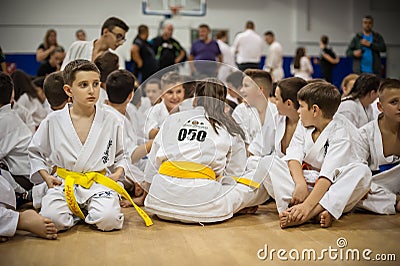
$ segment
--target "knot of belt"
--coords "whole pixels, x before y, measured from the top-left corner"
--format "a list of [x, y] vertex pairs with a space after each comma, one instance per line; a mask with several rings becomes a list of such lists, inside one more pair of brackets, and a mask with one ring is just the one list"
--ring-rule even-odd
[[91, 172], [81, 173], [77, 172], [69, 171], [63, 168], [57, 167], [57, 175], [65, 180], [65, 195], [67, 203], [70, 209], [74, 214], [82, 219], [86, 219], [80, 208], [76, 200], [74, 193], [74, 184], [79, 185], [87, 189], [91, 187], [95, 182], [100, 184], [115, 191], [123, 197], [129, 200], [133, 205], [135, 209], [145, 222], [146, 226], [152, 225], [153, 223], [149, 216], [139, 207], [135, 204], [130, 196], [126, 190], [115, 182], [115, 181], [104, 175], [105, 173], [105, 169], [101, 172]]

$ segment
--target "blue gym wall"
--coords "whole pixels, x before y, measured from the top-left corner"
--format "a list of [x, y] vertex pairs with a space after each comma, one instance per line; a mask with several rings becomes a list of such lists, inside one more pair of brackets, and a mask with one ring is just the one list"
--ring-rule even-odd
[[[16, 63], [16, 68], [20, 69], [24, 71], [30, 75], [35, 76], [38, 68], [40, 64], [36, 60], [35, 54], [6, 54], [6, 61], [8, 64], [12, 63]], [[341, 57], [339, 64], [335, 67], [333, 77], [333, 84], [339, 88], [342, 80], [345, 76], [352, 72], [352, 62], [351, 58]], [[290, 65], [293, 59], [293, 57], [284, 56], [284, 66], [285, 77], [290, 77]], [[313, 64], [314, 71], [313, 78], [321, 78], [322, 76], [320, 66]], [[131, 63], [126, 61], [126, 68], [131, 70]], [[383, 58], [382, 61], [385, 67], [386, 63], [386, 58]], [[263, 65], [266, 57], [263, 57], [261, 63]]]

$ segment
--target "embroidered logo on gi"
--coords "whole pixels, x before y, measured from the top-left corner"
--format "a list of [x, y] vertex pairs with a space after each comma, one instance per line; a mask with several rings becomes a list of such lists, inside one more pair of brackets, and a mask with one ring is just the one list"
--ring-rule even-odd
[[108, 142], [106, 150], [103, 155], [102, 158], [103, 163], [106, 164], [109, 160], [109, 151], [112, 144], [112, 140], [111, 138]]
[[329, 144], [328, 139], [324, 145], [324, 156], [326, 156], [329, 146]]

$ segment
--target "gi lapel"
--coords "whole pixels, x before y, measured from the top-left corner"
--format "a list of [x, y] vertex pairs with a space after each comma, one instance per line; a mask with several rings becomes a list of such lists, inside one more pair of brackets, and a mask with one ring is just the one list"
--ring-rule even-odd
[[[314, 164], [322, 159], [320, 158], [321, 150], [324, 150], [324, 158], [329, 148], [329, 140], [328, 138], [332, 129], [333, 125], [333, 121], [331, 121], [321, 133], [317, 140], [316, 140], [311, 148], [307, 153], [304, 159], [304, 161], [315, 167], [319, 168], [321, 167]], [[307, 133], [313, 131], [309, 130], [311, 131], [307, 131]], [[307, 136], [311, 138], [313, 137], [311, 136]]]
[[[99, 170], [103, 169], [93, 169], [94, 162], [89, 159], [93, 156], [100, 156], [97, 154], [95, 154], [95, 150], [97, 147], [99, 140], [101, 136], [102, 129], [104, 117], [104, 111], [100, 108], [96, 107], [96, 111], [94, 119], [88, 135], [79, 155], [78, 156], [74, 171], [79, 172], [87, 171], [85, 169]], [[89, 163], [91, 165], [86, 165]]]

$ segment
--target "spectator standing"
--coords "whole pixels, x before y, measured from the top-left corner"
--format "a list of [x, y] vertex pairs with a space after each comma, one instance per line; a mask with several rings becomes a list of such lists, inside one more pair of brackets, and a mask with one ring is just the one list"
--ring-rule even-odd
[[237, 35], [234, 40], [232, 49], [233, 49], [236, 56], [236, 62], [238, 66], [239, 70], [243, 71], [247, 69], [247, 68], [258, 69], [260, 68], [260, 61], [263, 49], [263, 41], [261, 37], [255, 32], [255, 26], [253, 21], [247, 21], [246, 24], [245, 31], [238, 34]]
[[264, 36], [266, 42], [269, 46], [269, 50], [267, 55], [266, 62], [264, 68], [264, 70], [270, 73], [274, 82], [276, 82], [284, 78], [283, 61], [283, 49], [281, 44], [277, 41], [276, 41], [274, 33], [271, 31], [267, 31]]
[[381, 71], [382, 66], [380, 53], [386, 52], [386, 45], [384, 40], [382, 36], [378, 33], [372, 30], [373, 26], [373, 17], [368, 15], [363, 18], [362, 23], [363, 27], [363, 31], [356, 34], [351, 41], [346, 52], [347, 56], [353, 58], [353, 72], [358, 74], [363, 73], [372, 73], [381, 76]]

